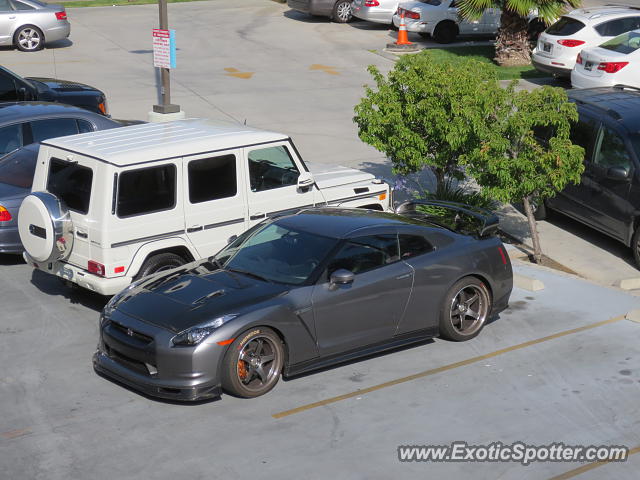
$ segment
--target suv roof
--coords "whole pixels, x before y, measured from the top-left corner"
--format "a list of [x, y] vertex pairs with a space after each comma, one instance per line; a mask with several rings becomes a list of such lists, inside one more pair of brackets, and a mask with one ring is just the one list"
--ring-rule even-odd
[[57, 147], [118, 166], [127, 166], [164, 159], [175, 158], [221, 150], [287, 139], [286, 135], [258, 130], [244, 126], [221, 125], [202, 119], [191, 119], [172, 122], [137, 125], [116, 129], [69, 136], [45, 141], [41, 144]]
[[581, 89], [573, 89], [568, 92], [569, 98], [579, 103], [588, 105], [603, 111], [617, 120], [622, 120], [630, 130], [637, 130], [640, 126], [640, 89], [629, 87], [616, 86], [612, 87], [608, 87]]
[[563, 15], [564, 16], [568, 16], [588, 22], [592, 20], [596, 20], [604, 17], [617, 16], [636, 15], [640, 14], [640, 7], [636, 7], [623, 5], [607, 5], [603, 6], [583, 8], [573, 10]]

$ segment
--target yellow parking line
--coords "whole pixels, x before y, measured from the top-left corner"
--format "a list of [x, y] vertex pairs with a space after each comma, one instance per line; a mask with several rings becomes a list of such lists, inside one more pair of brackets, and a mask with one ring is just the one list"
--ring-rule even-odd
[[292, 409], [273, 414], [272, 417], [278, 419], [302, 412], [348, 399], [393, 386], [461, 367], [475, 363], [510, 352], [555, 339], [576, 333], [595, 328], [622, 320], [626, 317], [622, 315], [610, 319], [583, 326], [519, 344], [489, 353], [421, 372], [411, 375], [341, 395], [305, 405]]
[[[566, 472], [557, 476], [552, 477], [552, 478], [548, 480], [564, 480], [572, 478], [585, 472], [594, 469], [612, 462], [611, 460], [604, 460], [590, 463]], [[640, 446], [634, 448], [629, 450], [627, 458], [632, 455], [640, 452]]]

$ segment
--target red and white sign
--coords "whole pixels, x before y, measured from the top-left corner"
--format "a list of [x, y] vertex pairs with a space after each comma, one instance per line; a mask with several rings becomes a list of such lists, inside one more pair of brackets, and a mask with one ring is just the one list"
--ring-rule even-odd
[[154, 67], [165, 68], [175, 68], [175, 64], [174, 55], [172, 55], [172, 36], [170, 30], [160, 29], [153, 29], [153, 57]]

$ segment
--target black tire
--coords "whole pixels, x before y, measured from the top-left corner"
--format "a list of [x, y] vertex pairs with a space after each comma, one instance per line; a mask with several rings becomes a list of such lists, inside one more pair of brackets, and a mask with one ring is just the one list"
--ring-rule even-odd
[[447, 44], [453, 42], [457, 36], [458, 32], [457, 26], [453, 22], [445, 21], [438, 24], [434, 30], [433, 35], [433, 39], [438, 43], [443, 44]]
[[633, 254], [636, 265], [636, 268], [640, 269], [640, 227], [637, 227], [632, 239], [631, 247], [633, 251]]
[[185, 264], [186, 262], [184, 258], [176, 254], [167, 252], [154, 255], [146, 259], [142, 266], [134, 278], [134, 281], [150, 275], [154, 273], [179, 267]]
[[532, 207], [535, 220], [546, 220], [549, 216], [549, 210], [545, 202], [546, 201], [531, 200], [531, 207]]
[[332, 13], [332, 20], [337, 23], [345, 23], [349, 22], [352, 18], [351, 5], [351, 0], [337, 0], [334, 6]]
[[430, 39], [431, 37], [431, 35], [429, 33], [425, 32], [419, 32], [419, 34], [422, 38], [426, 39]]
[[[275, 387], [279, 380], [284, 362], [284, 348], [280, 337], [272, 330], [266, 327], [254, 327], [237, 336], [236, 340], [231, 344], [225, 355], [222, 366], [221, 379], [223, 389], [230, 394], [244, 398], [254, 398], [265, 394]], [[266, 362], [263, 358], [270, 358]]]
[[469, 276], [461, 279], [452, 286], [444, 298], [440, 313], [439, 327], [441, 337], [455, 341], [464, 341], [474, 338], [479, 334], [492, 310], [491, 295], [486, 285], [476, 277]]
[[14, 44], [20, 51], [29, 52], [39, 51], [44, 47], [45, 39], [42, 31], [37, 27], [33, 25], [24, 25], [15, 32], [13, 39]]

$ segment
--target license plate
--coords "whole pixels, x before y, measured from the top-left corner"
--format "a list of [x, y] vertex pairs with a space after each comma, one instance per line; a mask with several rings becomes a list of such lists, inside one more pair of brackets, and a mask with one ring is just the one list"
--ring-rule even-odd
[[585, 62], [584, 67], [585, 70], [590, 71], [591, 71], [594, 64], [593, 62]]
[[552, 50], [553, 45], [550, 43], [543, 42], [543, 51], [546, 52], [550, 53]]
[[61, 275], [64, 279], [71, 280], [72, 280], [74, 275], [72, 269], [66, 267], [62, 267], [61, 272], [62, 273]]

